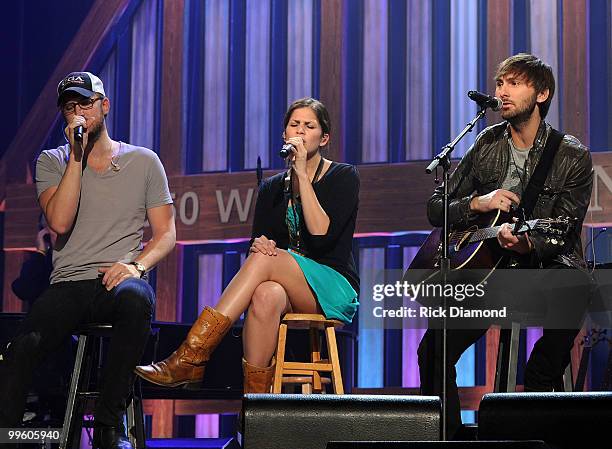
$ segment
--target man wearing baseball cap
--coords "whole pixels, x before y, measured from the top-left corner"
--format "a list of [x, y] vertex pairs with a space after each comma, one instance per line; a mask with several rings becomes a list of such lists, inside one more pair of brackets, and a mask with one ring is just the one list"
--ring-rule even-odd
[[[53, 253], [53, 267], [50, 286], [34, 304], [17, 335], [3, 352], [0, 364], [0, 427], [15, 427], [21, 423], [26, 395], [33, 372], [44, 357], [51, 353], [69, 335], [88, 323], [112, 322], [113, 332], [104, 368], [101, 392], [95, 411], [94, 449], [131, 449], [123, 424], [123, 416], [133, 380], [133, 369], [139, 363], [149, 334], [155, 299], [153, 291], [143, 276], [173, 249], [175, 242], [175, 228], [170, 194], [163, 166], [154, 151], [110, 139], [104, 120], [111, 107], [101, 80], [90, 72], [74, 72], [66, 76], [58, 85], [58, 107], [66, 123], [65, 130], [67, 144], [41, 153], [37, 161], [36, 182], [39, 202], [50, 228], [58, 234]], [[143, 249], [143, 231], [146, 218], [151, 225], [152, 238]]]

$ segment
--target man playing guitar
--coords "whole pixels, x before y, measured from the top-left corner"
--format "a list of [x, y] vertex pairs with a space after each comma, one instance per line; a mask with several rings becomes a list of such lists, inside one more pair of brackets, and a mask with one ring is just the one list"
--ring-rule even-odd
[[[474, 144], [459, 163], [449, 180], [449, 222], [453, 229], [466, 229], [484, 214], [501, 211], [510, 212], [524, 203], [531, 196], [531, 207], [524, 207], [528, 218], [551, 218], [563, 216], [573, 220], [571, 230], [563, 239], [550, 238], [534, 232], [514, 235], [511, 224], [503, 224], [497, 232], [498, 250], [505, 253], [522, 267], [547, 269], [574, 268], [585, 268], [580, 235], [582, 223], [589, 204], [592, 185], [592, 164], [589, 151], [573, 136], [560, 134], [544, 121], [550, 107], [555, 88], [555, 79], [550, 67], [532, 55], [518, 54], [503, 61], [497, 68], [495, 95], [503, 101], [501, 116], [505, 121], [487, 128], [480, 133]], [[570, 353], [578, 329], [545, 329], [543, 336], [535, 345], [525, 371], [525, 391], [551, 391], [555, 381], [563, 372], [569, 361]], [[451, 439], [461, 424], [455, 365], [462, 353], [485, 333], [487, 329], [449, 329], [447, 336], [447, 434]], [[418, 353], [422, 395], [440, 395], [440, 379], [435, 375], [441, 371], [433, 366], [443, 358], [435, 351], [433, 342], [440, 331], [429, 328], [420, 344]], [[432, 225], [441, 227], [443, 219], [443, 186], [438, 186], [428, 202], [428, 217]], [[548, 154], [550, 160], [535, 178], [542, 178], [541, 185], [535, 189], [528, 185], [539, 163], [546, 159], [542, 154]]]

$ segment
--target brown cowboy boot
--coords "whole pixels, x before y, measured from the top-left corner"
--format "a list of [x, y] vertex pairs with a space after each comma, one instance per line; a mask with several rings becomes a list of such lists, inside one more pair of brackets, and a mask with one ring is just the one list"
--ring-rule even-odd
[[[251, 393], [270, 393], [272, 385], [275, 368], [275, 358], [273, 357], [269, 367], [263, 368], [249, 364], [243, 357], [242, 360], [244, 383], [243, 390], [244, 394]], [[244, 434], [243, 423], [243, 413], [241, 410], [237, 417], [236, 428], [237, 433]]]
[[231, 322], [229, 318], [210, 307], [206, 307], [191, 328], [185, 340], [178, 349], [163, 361], [145, 366], [139, 366], [135, 367], [135, 373], [144, 379], [157, 385], [173, 387], [185, 384], [202, 382], [206, 363], [215, 349], [231, 326]]
[[250, 364], [243, 358], [242, 360], [244, 379], [244, 393], [270, 393], [273, 378], [275, 370], [275, 360], [273, 357], [269, 367], [264, 368], [258, 367]]

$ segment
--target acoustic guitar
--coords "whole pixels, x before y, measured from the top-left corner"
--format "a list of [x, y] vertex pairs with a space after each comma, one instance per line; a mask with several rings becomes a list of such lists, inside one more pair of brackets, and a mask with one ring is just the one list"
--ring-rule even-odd
[[[503, 266], [502, 261], [512, 253], [507, 250], [502, 249], [496, 239], [497, 233], [503, 223], [509, 223], [513, 231], [515, 226], [510, 215], [497, 210], [486, 214], [481, 214], [473, 224], [466, 228], [453, 229], [450, 233], [448, 250], [451, 269], [456, 270], [469, 268], [494, 270], [498, 267]], [[564, 217], [553, 219], [549, 218], [537, 219], [527, 221], [518, 229], [517, 234], [521, 234], [527, 232], [545, 235], [549, 242], [555, 245], [564, 246], [566, 237], [575, 224], [575, 219]], [[408, 269], [434, 270], [439, 269], [442, 255], [442, 228], [436, 228], [430, 234], [420, 248], [410, 265]]]

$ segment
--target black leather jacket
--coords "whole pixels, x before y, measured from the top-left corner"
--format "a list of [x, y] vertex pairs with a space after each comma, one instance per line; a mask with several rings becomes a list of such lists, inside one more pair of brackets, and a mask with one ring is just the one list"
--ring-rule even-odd
[[[581, 239], [581, 228], [591, 197], [593, 174], [591, 156], [587, 148], [571, 135], [564, 136], [546, 179], [545, 184], [532, 213], [532, 218], [555, 218], [559, 216], [573, 217], [577, 219], [576, 226], [563, 246], [553, 244], [543, 236], [534, 233], [529, 235], [534, 247], [527, 264], [532, 267], [546, 266], [552, 262], [559, 262], [565, 265], [580, 267], [585, 267]], [[477, 216], [468, 208], [472, 197], [483, 195], [500, 188], [507, 173], [510, 152], [508, 139], [509, 131], [507, 121], [484, 129], [453, 172], [449, 181], [450, 208], [449, 219], [451, 226], [467, 226]], [[524, 166], [530, 178], [538, 163], [551, 129], [550, 125], [542, 121], [537, 132], [533, 147]], [[434, 226], [442, 226], [443, 217], [442, 206], [443, 186], [438, 186], [428, 202], [427, 210], [430, 223]]]

